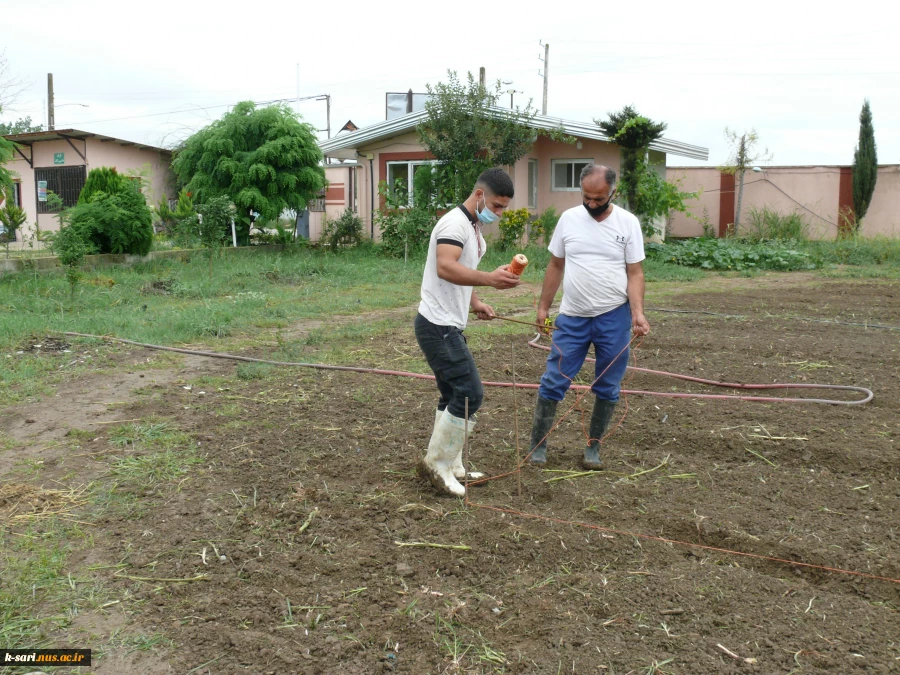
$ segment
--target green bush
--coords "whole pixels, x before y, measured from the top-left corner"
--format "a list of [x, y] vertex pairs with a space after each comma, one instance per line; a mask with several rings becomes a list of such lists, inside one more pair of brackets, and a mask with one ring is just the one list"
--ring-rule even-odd
[[808, 224], [800, 215], [794, 212], [784, 215], [773, 209], [765, 206], [761, 209], [752, 206], [749, 210], [749, 223], [742, 228], [741, 237], [753, 241], [779, 240], [784, 241], [802, 241], [808, 239]]
[[145, 255], [150, 251], [153, 241], [152, 215], [144, 197], [134, 186], [125, 185], [125, 189], [117, 193], [95, 192], [88, 202], [78, 204], [66, 212], [66, 218], [70, 227], [99, 253], [105, 253]]
[[21, 208], [15, 205], [11, 195], [0, 192], [0, 198], [5, 197], [5, 202], [3, 207], [0, 211], [0, 226], [2, 226], [2, 232], [0, 232], [0, 242], [4, 243], [6, 248], [6, 257], [9, 258], [9, 243], [15, 240], [17, 230], [24, 224], [27, 219], [25, 211]]
[[335, 252], [343, 248], [351, 248], [361, 245], [363, 238], [363, 227], [361, 219], [349, 207], [335, 220], [326, 220], [323, 230], [322, 239], [329, 247], [331, 251]]
[[90, 171], [77, 201], [78, 205], [89, 203], [96, 194], [101, 192], [107, 195], [112, 195], [133, 188], [128, 179], [118, 174], [117, 170], [112, 167], [99, 167]]
[[542, 240], [544, 245], [548, 245], [552, 237], [559, 220], [560, 215], [552, 205], [542, 212], [540, 216], [532, 222], [529, 237], [529, 244], [537, 244], [539, 240]]
[[506, 251], [516, 249], [520, 247], [524, 236], [526, 227], [529, 221], [530, 215], [527, 208], [519, 208], [521, 209], [509, 210], [504, 212], [498, 225], [499, 233], [499, 238], [497, 244], [500, 249]]
[[800, 249], [797, 242], [783, 242], [749, 243], [726, 239], [707, 239], [699, 238], [664, 244], [646, 244], [647, 255], [661, 261], [670, 262], [686, 266], [714, 270], [751, 270], [758, 269], [787, 271], [815, 269], [819, 265], [818, 260], [809, 253]]
[[384, 201], [385, 207], [376, 214], [375, 219], [381, 233], [382, 252], [390, 257], [402, 257], [408, 253], [414, 254], [427, 249], [432, 229], [437, 221], [437, 213], [432, 204], [439, 198], [435, 180], [438, 174], [434, 171], [423, 173], [425, 169], [420, 169], [415, 176], [415, 193], [414, 206], [408, 206], [408, 199], [403, 182], [398, 180], [392, 191], [385, 180], [378, 185], [379, 194]]
[[70, 297], [74, 296], [75, 288], [81, 277], [81, 269], [84, 263], [86, 255], [96, 253], [96, 247], [91, 241], [86, 239], [81, 232], [68, 224], [62, 226], [53, 239], [51, 249], [57, 256], [59, 261], [65, 268], [66, 278], [70, 285]]

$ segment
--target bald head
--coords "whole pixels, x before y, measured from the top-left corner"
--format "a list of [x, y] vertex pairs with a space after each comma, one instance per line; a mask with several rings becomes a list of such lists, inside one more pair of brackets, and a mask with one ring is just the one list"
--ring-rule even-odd
[[614, 191], [617, 179], [617, 175], [615, 170], [603, 165], [599, 165], [592, 163], [584, 167], [580, 175], [582, 190], [593, 192], [608, 186], [608, 193], [610, 194]]

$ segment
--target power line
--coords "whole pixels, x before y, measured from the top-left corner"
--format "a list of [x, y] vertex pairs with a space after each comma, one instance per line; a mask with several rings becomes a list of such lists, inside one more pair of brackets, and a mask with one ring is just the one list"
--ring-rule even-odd
[[[81, 125], [108, 122], [121, 121], [167, 115], [178, 114], [209, 110], [219, 108], [237, 105], [237, 103], [226, 103], [217, 105], [178, 110], [125, 117], [96, 120], [78, 121], [72, 123]], [[318, 95], [296, 98], [296, 97], [263, 101], [253, 101], [256, 106], [269, 105], [276, 103], [298, 102], [315, 99], [322, 95]]]

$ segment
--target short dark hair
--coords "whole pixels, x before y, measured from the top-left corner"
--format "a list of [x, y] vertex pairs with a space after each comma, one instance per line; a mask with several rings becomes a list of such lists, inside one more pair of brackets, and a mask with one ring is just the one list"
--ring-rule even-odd
[[475, 189], [482, 189], [494, 196], [514, 198], [514, 186], [511, 178], [503, 169], [496, 167], [485, 170], [481, 173], [478, 178], [475, 185]]

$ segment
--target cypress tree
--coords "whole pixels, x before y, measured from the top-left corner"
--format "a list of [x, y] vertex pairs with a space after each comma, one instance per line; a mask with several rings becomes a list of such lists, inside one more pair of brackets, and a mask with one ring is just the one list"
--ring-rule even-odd
[[877, 154], [872, 117], [869, 102], [866, 98], [859, 117], [860, 125], [858, 144], [855, 150], [852, 171], [853, 206], [857, 230], [869, 207], [877, 179]]

